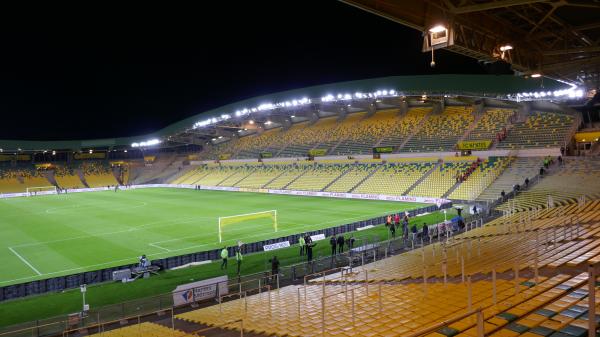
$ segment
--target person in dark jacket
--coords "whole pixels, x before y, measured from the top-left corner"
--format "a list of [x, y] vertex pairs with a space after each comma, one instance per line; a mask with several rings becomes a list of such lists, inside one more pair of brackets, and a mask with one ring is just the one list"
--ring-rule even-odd
[[306, 248], [307, 261], [310, 262], [312, 261], [313, 255], [313, 248], [316, 244], [312, 242], [312, 239], [309, 244], [307, 242], [305, 250]]
[[429, 238], [428, 227], [426, 223], [423, 223], [422, 234], [423, 241], [424, 240], [428, 240]]
[[348, 249], [351, 250], [353, 249], [354, 242], [355, 240], [353, 236], [353, 234], [351, 234], [349, 238], [346, 240], [347, 242]]
[[331, 253], [331, 255], [334, 256], [336, 254], [337, 238], [335, 234], [330, 237]]
[[344, 249], [344, 236], [342, 235], [338, 235], [337, 240], [338, 254], [339, 254], [343, 253]]
[[273, 258], [268, 261], [271, 262], [272, 272], [271, 270], [272, 281], [275, 281], [275, 277], [279, 274], [279, 267], [280, 263], [276, 256], [273, 257]]

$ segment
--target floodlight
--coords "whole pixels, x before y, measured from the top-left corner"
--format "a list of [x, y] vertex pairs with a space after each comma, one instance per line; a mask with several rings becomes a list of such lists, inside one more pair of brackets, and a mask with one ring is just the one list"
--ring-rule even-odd
[[446, 30], [446, 27], [442, 25], [437, 25], [429, 29], [429, 32], [432, 33], [438, 33], [442, 32]]
[[212, 141], [216, 141], [216, 138], [212, 138]]
[[500, 51], [504, 52], [507, 51], [512, 50], [513, 48], [513, 46], [509, 44], [505, 45], [504, 45], [500, 47]]
[[93, 152], [92, 148], [91, 150], [90, 148], [89, 153], [92, 154]]
[[269, 120], [264, 123], [267, 125], [269, 125], [273, 123]]
[[[125, 153], [129, 152], [125, 149], [124, 152]], [[54, 154], [54, 153], [53, 152], [53, 154]]]
[[293, 118], [296, 116], [294, 115], [289, 116], [292, 118]]
[[[56, 155], [56, 151], [53, 150], [52, 153], [52, 155]], [[1, 150], [0, 148], [0, 152], [3, 152]]]
[[250, 119], [249, 124], [254, 124], [254, 122], [255, 121], [251, 120]]
[[537, 78], [541, 77], [541, 74], [539, 73], [535, 73], [530, 76], [533, 78]]

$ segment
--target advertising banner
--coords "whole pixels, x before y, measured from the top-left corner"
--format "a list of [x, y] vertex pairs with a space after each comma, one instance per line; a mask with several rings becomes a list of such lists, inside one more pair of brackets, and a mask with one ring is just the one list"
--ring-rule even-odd
[[373, 153], [392, 153], [393, 151], [393, 147], [391, 146], [387, 146], [383, 147], [374, 147], [373, 149]]
[[308, 154], [316, 157], [317, 156], [325, 156], [327, 152], [327, 149], [312, 149], [308, 151]]
[[491, 144], [491, 140], [475, 140], [473, 141], [463, 141], [458, 143], [457, 146], [459, 150], [485, 150], [489, 148]]
[[202, 300], [209, 299], [224, 295], [228, 293], [228, 277], [226, 276], [222, 276], [204, 280], [180, 285], [175, 288], [172, 293], [174, 306], [178, 306], [199, 301]]
[[282, 248], [285, 248], [290, 247], [290, 242], [288, 241], [281, 241], [283, 242], [279, 242], [272, 244], [264, 245], [263, 248], [264, 251], [270, 251]]

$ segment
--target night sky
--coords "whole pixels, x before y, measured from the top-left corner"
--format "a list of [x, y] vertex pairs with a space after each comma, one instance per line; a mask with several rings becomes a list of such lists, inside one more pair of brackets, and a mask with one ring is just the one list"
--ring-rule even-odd
[[209, 109], [254, 96], [319, 84], [384, 76], [447, 73], [483, 73], [484, 69], [474, 60], [444, 51], [436, 53], [436, 69], [429, 68], [430, 55], [421, 53], [422, 33], [332, 0], [324, 1], [280, 1], [271, 3], [254, 1], [238, 2], [222, 2], [223, 7], [202, 7], [148, 8], [79, 9], [75, 16], [72, 9], [65, 9], [64, 14], [13, 17], [14, 22], [4, 22], [0, 32], [0, 112], [2, 116], [0, 139], [86, 139], [140, 135], [158, 130], [174, 122]]

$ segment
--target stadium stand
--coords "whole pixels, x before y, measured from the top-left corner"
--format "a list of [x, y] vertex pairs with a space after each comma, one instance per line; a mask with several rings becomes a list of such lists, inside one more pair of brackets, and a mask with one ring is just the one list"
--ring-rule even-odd
[[263, 149], [267, 147], [272, 144], [275, 139], [279, 138], [279, 136], [282, 132], [281, 128], [275, 128], [269, 129], [261, 133], [243, 137], [241, 137], [234, 143], [231, 145], [235, 144], [235, 150], [232, 151], [235, 155], [236, 158], [245, 159], [258, 158]]
[[[486, 225], [457, 236], [442, 244], [436, 243], [413, 252], [405, 253], [353, 268], [342, 274], [338, 272], [310, 280], [307, 285], [292, 285], [273, 291], [258, 294], [177, 315], [178, 319], [209, 325], [221, 325], [234, 318], [244, 318], [244, 327], [250, 332], [267, 335], [386, 336], [408, 335], [440, 322], [448, 321], [475, 308], [482, 309], [483, 329], [486, 336], [587, 336], [587, 273], [562, 273], [562, 267], [583, 265], [600, 261], [600, 239], [596, 236], [600, 231], [594, 224], [600, 217], [600, 200], [584, 204], [553, 208], [536, 213], [527, 211], [495, 220]], [[477, 336], [475, 316], [467, 316], [431, 332], [425, 336]], [[518, 276], [515, 271], [543, 269], [549, 275]], [[564, 227], [565, 220], [575, 215], [578, 220]], [[560, 238], [556, 237], [556, 228], [561, 231]], [[238, 325], [232, 324], [227, 328], [238, 329]], [[522, 218], [528, 218], [531, 222], [523, 223]], [[595, 296], [600, 296], [597, 283]], [[477, 280], [472, 280], [471, 275], [478, 275]]]
[[522, 184], [526, 178], [530, 179], [532, 182], [535, 175], [536, 177], [543, 162], [543, 158], [539, 157], [518, 157], [516, 158], [510, 158], [508, 166], [498, 178], [475, 199], [479, 201], [493, 201], [499, 198], [502, 191], [509, 193], [513, 188], [515, 184]]
[[350, 169], [349, 165], [330, 165], [316, 164], [305, 168], [306, 168], [305, 172], [295, 180], [288, 185], [285, 189], [296, 190], [320, 191], [339, 177], [345, 172]]
[[416, 107], [410, 109], [406, 114], [395, 120], [384, 119], [382, 122], [384, 131], [377, 145], [375, 146], [391, 146], [394, 148], [396, 153], [398, 150], [406, 139], [414, 132], [416, 126], [420, 124], [433, 109], [430, 107]]
[[407, 190], [425, 174], [433, 168], [435, 164], [432, 162], [426, 162], [422, 163], [389, 163], [383, 165], [363, 182], [352, 191], [356, 193], [394, 195], [401, 195], [406, 194]]
[[514, 124], [512, 128], [509, 129], [507, 138], [497, 145], [497, 149], [514, 149], [537, 148], [559, 147], [563, 145], [569, 132], [573, 125], [574, 119], [572, 116], [563, 114], [546, 112], [535, 112], [523, 122]]
[[27, 188], [32, 187], [38, 187], [51, 185], [42, 172], [36, 170], [33, 166], [25, 165], [20, 165], [17, 167], [9, 167], [9, 166], [0, 168], [0, 193], [17, 193], [26, 192]]
[[335, 154], [335, 149], [340, 142], [349, 138], [361, 134], [357, 130], [361, 123], [361, 121], [365, 119], [367, 114], [364, 112], [358, 112], [346, 115], [344, 119], [340, 121], [329, 130], [323, 130], [323, 131], [319, 138], [319, 143], [315, 147], [315, 148], [327, 150], [327, 154]]
[[102, 187], [118, 185], [118, 183], [111, 169], [106, 162], [96, 161], [86, 161], [81, 164], [81, 168], [84, 175], [84, 178], [89, 188], [90, 187]]
[[307, 171], [306, 166], [308, 164], [292, 164], [294, 165], [285, 166], [285, 171], [264, 186], [265, 188], [274, 189], [284, 189], [288, 185]]
[[[574, 119], [567, 115], [545, 112], [536, 112], [523, 123], [516, 123], [511, 129], [508, 122], [515, 113], [514, 109], [500, 108], [487, 108], [475, 122], [472, 106], [447, 106], [442, 113], [431, 115], [432, 107], [413, 107], [404, 116], [398, 116], [398, 109], [386, 109], [378, 111], [371, 117], [364, 112], [349, 113], [341, 122], [337, 117], [322, 117], [314, 123], [304, 122], [294, 124], [287, 130], [278, 127], [247, 136], [232, 139], [217, 145], [208, 145], [201, 155], [202, 159], [218, 159], [220, 155], [229, 158], [254, 159], [259, 157], [261, 153], [266, 152], [275, 157], [293, 157], [306, 156], [310, 149], [320, 149], [331, 155], [353, 155], [370, 153], [374, 146], [393, 146], [395, 152], [428, 152], [453, 150], [458, 140], [496, 140], [498, 132], [509, 125], [508, 138], [498, 144], [498, 148], [512, 149], [540, 147], [560, 146], [571, 127]], [[545, 134], [544, 130], [549, 130], [551, 134]], [[532, 131], [534, 137], [527, 137]]]
[[199, 336], [195, 334], [188, 334], [182, 331], [171, 329], [162, 325], [148, 322], [145, 322], [125, 327], [102, 332], [90, 335], [88, 336], [101, 337], [186, 337]]
[[401, 149], [401, 152], [424, 152], [447, 151], [454, 149], [456, 143], [467, 130], [469, 126], [474, 121], [474, 117], [472, 113], [474, 107], [468, 106], [447, 106], [442, 113], [429, 115], [422, 126], [404, 145]]
[[237, 183], [236, 186], [246, 188], [261, 188], [280, 175], [286, 170], [286, 166], [276, 165], [263, 165], [256, 167], [254, 171], [249, 175]]
[[80, 169], [75, 169], [69, 166], [69, 167], [61, 165], [55, 165], [53, 175], [59, 187], [64, 188], [70, 189], [75, 188], [84, 188], [85, 186], [81, 179], [78, 170]]
[[376, 164], [352, 164], [348, 170], [341, 176], [327, 187], [324, 191], [333, 192], [349, 192], [353, 190], [355, 186], [356, 186], [363, 181], [380, 167]]
[[237, 173], [240, 168], [239, 166], [223, 166], [217, 165], [219, 166], [215, 166], [207, 168], [208, 174], [204, 175], [197, 180], [192, 184], [201, 185], [216, 186], [231, 176]]
[[585, 196], [588, 200], [600, 198], [600, 160], [594, 159], [581, 160], [582, 159], [565, 159], [562, 166], [557, 168], [557, 172], [541, 179], [541, 181], [528, 190], [521, 192], [512, 200], [512, 204], [504, 203], [497, 208], [500, 210], [508, 210], [514, 207], [519, 210], [533, 209], [539, 207], [547, 207], [549, 202], [549, 195], [555, 205], [566, 205], [572, 203], [578, 202], [578, 198]]
[[511, 116], [515, 115], [515, 111], [511, 109], [495, 108], [488, 108], [470, 133], [468, 134], [467, 139], [472, 140], [495, 140], [498, 132], [500, 132], [507, 124]]
[[475, 200], [481, 193], [485, 189], [499, 177], [509, 163], [509, 158], [491, 157], [484, 161], [483, 161], [467, 179], [467, 180], [459, 184], [448, 196], [450, 199], [469, 200]]
[[448, 162], [442, 164], [435, 168], [433, 170], [427, 177], [411, 190], [406, 193], [415, 196], [427, 196], [440, 198], [454, 186], [457, 182], [456, 178], [458, 174], [463, 172], [472, 164], [469, 162]]

